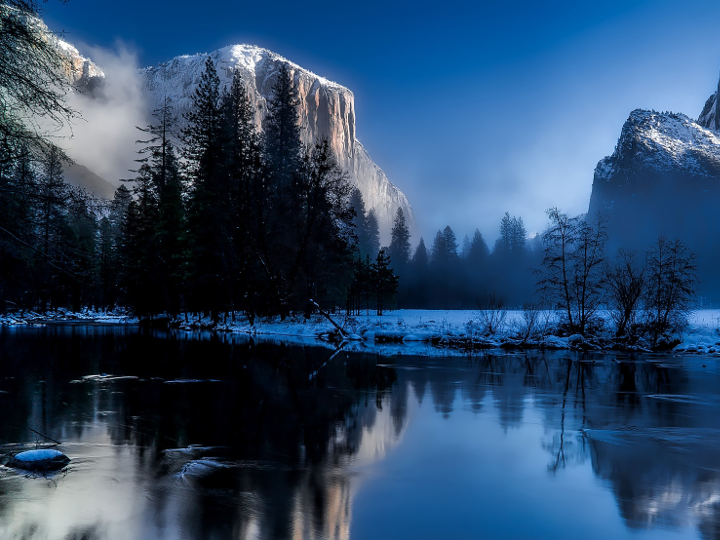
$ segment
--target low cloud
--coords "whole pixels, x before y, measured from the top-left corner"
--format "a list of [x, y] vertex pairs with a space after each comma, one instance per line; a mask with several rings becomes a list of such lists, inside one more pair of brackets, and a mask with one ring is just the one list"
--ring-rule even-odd
[[74, 122], [71, 136], [60, 143], [71, 158], [113, 184], [118, 185], [121, 178], [128, 178], [134, 175], [128, 170], [136, 168], [137, 146], [135, 142], [141, 134], [136, 126], [145, 127], [148, 123], [148, 108], [144, 95], [142, 78], [138, 72], [138, 62], [136, 54], [124, 44], [118, 43], [113, 50], [91, 47], [82, 47], [83, 55], [89, 57], [105, 74], [105, 82], [91, 92], [77, 92], [69, 96], [68, 103], [82, 114], [82, 118]]

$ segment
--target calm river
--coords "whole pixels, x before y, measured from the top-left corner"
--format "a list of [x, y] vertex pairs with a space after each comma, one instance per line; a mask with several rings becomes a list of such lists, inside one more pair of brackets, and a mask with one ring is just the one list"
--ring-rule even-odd
[[0, 464], [38, 438], [31, 429], [63, 442], [58, 448], [73, 460], [65, 471], [45, 477], [0, 467], [0, 540], [273, 539], [439, 539], [490, 538], [605, 539], [720, 538], [720, 377], [716, 358], [562, 353], [487, 354], [470, 358], [381, 357], [373, 354], [349, 354], [318, 347], [256, 342], [240, 337], [142, 331], [133, 327], [51, 326], [0, 330]]

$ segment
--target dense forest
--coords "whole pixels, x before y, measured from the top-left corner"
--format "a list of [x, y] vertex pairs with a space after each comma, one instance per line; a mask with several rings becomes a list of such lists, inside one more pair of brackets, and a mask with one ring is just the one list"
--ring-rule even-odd
[[315, 310], [316, 303], [328, 307], [370, 304], [379, 310], [394, 297], [398, 282], [380, 249], [361, 262], [347, 175], [339, 169], [325, 140], [308, 147], [301, 145], [296, 96], [289, 71], [281, 67], [261, 135], [254, 130], [252, 109], [241, 79], [236, 76], [230, 89], [221, 92], [214, 65], [210, 59], [185, 118], [186, 128], [176, 132], [177, 120], [168, 102], [153, 113], [155, 122], [142, 129], [135, 176], [117, 190], [113, 201], [97, 201], [63, 181], [61, 152], [53, 145], [39, 155], [23, 148], [23, 140], [7, 136], [2, 139], [0, 179], [2, 198], [2, 280], [0, 291], [4, 306], [44, 309], [65, 306], [70, 308], [128, 306], [141, 315], [203, 311], [218, 317], [223, 312], [242, 311], [251, 316]]

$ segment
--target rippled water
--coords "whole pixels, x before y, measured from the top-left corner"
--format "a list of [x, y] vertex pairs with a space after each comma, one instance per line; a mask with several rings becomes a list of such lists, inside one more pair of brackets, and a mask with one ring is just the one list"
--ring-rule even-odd
[[720, 381], [716, 359], [698, 357], [554, 354], [487, 354], [473, 358], [422, 358], [348, 354], [318, 347], [256, 343], [240, 337], [151, 333], [119, 327], [49, 327], [0, 330], [0, 464], [38, 438], [30, 428], [63, 442], [59, 448], [73, 460], [64, 472], [43, 476], [0, 467], [0, 539], [98, 540], [103, 539], [388, 538], [720, 538]]

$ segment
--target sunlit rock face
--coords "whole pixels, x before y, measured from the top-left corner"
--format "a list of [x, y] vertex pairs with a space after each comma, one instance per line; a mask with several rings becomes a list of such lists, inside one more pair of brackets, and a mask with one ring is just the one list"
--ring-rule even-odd
[[67, 77], [74, 86], [81, 91], [86, 88], [92, 89], [96, 85], [101, 84], [105, 77], [104, 72], [91, 60], [81, 55], [75, 47], [68, 43], [62, 40], [58, 40], [58, 47], [66, 59], [64, 67]]
[[720, 130], [720, 104], [718, 101], [718, 92], [720, 92], [720, 80], [718, 86], [718, 90], [708, 98], [698, 119], [698, 123], [704, 127], [716, 131]]
[[607, 219], [609, 246], [613, 249], [623, 247], [644, 251], [662, 234], [672, 238], [679, 238], [698, 254], [701, 263], [712, 261], [720, 244], [720, 222], [717, 218], [717, 209], [720, 204], [720, 134], [707, 127], [715, 123], [708, 114], [696, 121], [682, 114], [634, 110], [625, 123], [613, 154], [601, 160], [596, 167], [589, 208], [590, 217], [599, 212]]
[[310, 145], [320, 138], [326, 138], [335, 154], [341, 167], [348, 172], [351, 182], [361, 190], [367, 208], [376, 210], [384, 240], [388, 239], [397, 208], [402, 208], [411, 226], [414, 220], [412, 210], [407, 198], [372, 160], [365, 149], [356, 138], [354, 96], [350, 90], [313, 73], [268, 50], [248, 45], [237, 45], [224, 48], [211, 53], [177, 57], [159, 65], [142, 70], [152, 106], [157, 107], [168, 97], [179, 118], [189, 109], [192, 97], [209, 56], [215, 64], [223, 88], [230, 86], [234, 72], [239, 71], [256, 110], [256, 124], [260, 131], [267, 108], [267, 103], [277, 79], [278, 70], [283, 63], [288, 67], [298, 91], [302, 142]]

